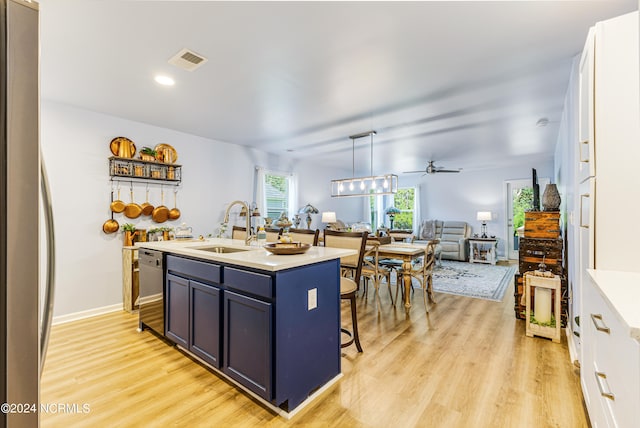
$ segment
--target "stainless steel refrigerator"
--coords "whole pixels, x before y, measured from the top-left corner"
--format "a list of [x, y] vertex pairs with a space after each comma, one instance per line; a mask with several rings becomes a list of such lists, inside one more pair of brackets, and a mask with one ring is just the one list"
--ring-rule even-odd
[[[42, 209], [48, 233], [53, 231], [47, 188], [41, 165], [39, 143], [39, 14], [37, 2], [22, 0], [0, 0], [0, 377], [0, 402], [3, 406], [0, 415], [0, 427], [33, 427], [39, 424], [39, 380], [48, 334], [42, 323], [51, 319], [50, 312], [52, 300], [43, 301], [51, 296], [49, 291], [40, 292], [40, 248], [53, 249], [53, 237], [40, 236], [40, 214]], [[41, 274], [50, 283], [53, 277], [53, 263], [48, 263], [47, 270]], [[18, 404], [36, 405], [28, 411]], [[48, 310], [41, 313], [41, 307]], [[42, 189], [45, 195], [42, 200]]]

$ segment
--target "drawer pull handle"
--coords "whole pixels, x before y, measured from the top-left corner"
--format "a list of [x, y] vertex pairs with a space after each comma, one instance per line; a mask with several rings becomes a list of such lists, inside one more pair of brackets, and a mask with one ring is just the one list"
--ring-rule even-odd
[[613, 393], [605, 391], [604, 382], [606, 382], [606, 374], [601, 372], [596, 371], [595, 374], [598, 387], [599, 390], [601, 395], [602, 396], [611, 400], [615, 401], [615, 397]]
[[594, 325], [597, 330], [605, 333], [610, 334], [610, 328], [605, 325], [602, 319], [602, 315], [600, 314], [590, 314], [591, 318]]

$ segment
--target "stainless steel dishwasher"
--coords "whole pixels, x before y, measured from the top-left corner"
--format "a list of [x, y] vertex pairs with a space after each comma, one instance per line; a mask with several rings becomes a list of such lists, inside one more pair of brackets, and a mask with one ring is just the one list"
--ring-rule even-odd
[[139, 249], [139, 276], [140, 280], [139, 291], [139, 327], [141, 331], [147, 327], [164, 337], [164, 283], [163, 252], [146, 249]]

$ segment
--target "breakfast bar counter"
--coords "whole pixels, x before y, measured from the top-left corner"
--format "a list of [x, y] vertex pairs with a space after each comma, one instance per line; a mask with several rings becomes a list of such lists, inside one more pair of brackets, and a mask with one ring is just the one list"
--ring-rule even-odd
[[[224, 239], [211, 239], [204, 241], [176, 241], [139, 243], [141, 255], [147, 252], [157, 254], [153, 266], [161, 266], [163, 282], [158, 289], [163, 292], [144, 297], [141, 286], [140, 330], [149, 327], [235, 384], [278, 414], [289, 418], [341, 377], [340, 336], [340, 257], [354, 254], [355, 250], [318, 247], [311, 247], [304, 254], [275, 255], [261, 247], [245, 245], [243, 241]], [[161, 328], [154, 328], [144, 318], [148, 302], [163, 310], [164, 321]], [[141, 284], [146, 282], [141, 268]]]

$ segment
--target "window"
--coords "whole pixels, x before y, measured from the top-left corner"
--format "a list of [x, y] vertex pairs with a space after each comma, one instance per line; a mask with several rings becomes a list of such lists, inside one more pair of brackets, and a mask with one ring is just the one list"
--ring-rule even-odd
[[413, 225], [415, 205], [415, 196], [416, 188], [404, 188], [398, 189], [398, 192], [394, 196], [394, 203], [393, 205], [401, 211], [400, 213], [395, 215], [394, 226], [395, 229], [408, 229], [413, 230]]
[[374, 229], [382, 225], [390, 226], [389, 217], [385, 215], [385, 211], [389, 206], [394, 206], [402, 212], [394, 216], [394, 229], [409, 229], [413, 230], [414, 216], [417, 188], [412, 187], [410, 188], [400, 188], [396, 194], [391, 196], [372, 196], [369, 198], [370, 220]]
[[255, 199], [259, 209], [263, 217], [269, 217], [275, 220], [279, 218], [283, 212], [287, 217], [291, 218], [295, 207], [297, 198], [296, 189], [296, 175], [291, 173], [271, 171], [261, 168], [256, 168], [257, 174], [257, 185]]
[[289, 189], [289, 181], [287, 176], [266, 173], [264, 187], [265, 185], [266, 208], [267, 216], [275, 219], [279, 218], [282, 212], [288, 213], [289, 211], [288, 201]]

